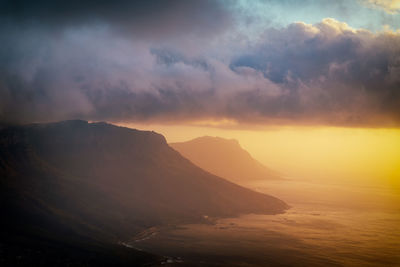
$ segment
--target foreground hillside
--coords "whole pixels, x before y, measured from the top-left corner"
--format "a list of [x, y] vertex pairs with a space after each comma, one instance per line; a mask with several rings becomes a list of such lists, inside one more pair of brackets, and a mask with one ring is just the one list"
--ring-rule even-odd
[[[282, 212], [289, 207], [279, 199], [243, 188], [207, 172], [194, 165], [166, 144], [164, 137], [156, 133], [135, 130], [119, 127], [104, 123], [88, 123], [84, 121], [64, 121], [66, 122], [9, 127], [0, 130], [0, 174], [1, 212], [4, 216], [1, 229], [2, 246], [12, 250], [20, 244], [34, 244], [38, 242], [44, 247], [44, 251], [56, 251], [52, 254], [57, 256], [58, 248], [66, 245], [73, 251], [82, 251], [82, 247], [90, 251], [93, 258], [102, 258], [92, 255], [111, 253], [110, 259], [116, 255], [125, 255], [126, 251], [120, 252], [109, 248], [147, 227], [170, 223], [199, 222], [207, 216], [216, 217], [234, 216], [245, 213], [258, 213], [273, 214]], [[150, 256], [136, 251], [133, 260], [139, 262], [153, 260]], [[116, 256], [123, 259], [132, 260], [130, 256]]]
[[186, 142], [172, 143], [170, 145], [188, 159], [198, 166], [218, 176], [223, 177], [233, 182], [245, 185], [248, 182], [256, 180], [281, 179], [277, 173], [271, 170], [256, 160], [245, 150], [244, 150], [236, 140], [217, 137], [204, 136]]

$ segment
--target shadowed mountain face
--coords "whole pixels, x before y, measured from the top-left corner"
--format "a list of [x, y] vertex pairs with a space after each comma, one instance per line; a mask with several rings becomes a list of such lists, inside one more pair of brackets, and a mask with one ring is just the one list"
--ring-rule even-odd
[[1, 213], [8, 219], [2, 220], [2, 237], [13, 237], [15, 233], [31, 240], [43, 239], [72, 244], [82, 243], [115, 244], [121, 240], [125, 240], [147, 227], [169, 223], [196, 222], [204, 220], [205, 216], [218, 217], [234, 216], [245, 213], [258, 213], [273, 214], [282, 212], [289, 207], [277, 198], [248, 190], [202, 170], [168, 146], [163, 136], [153, 132], [140, 131], [119, 127], [104, 123], [88, 123], [84, 121], [66, 121], [61, 123], [39, 124], [8, 127], [0, 130], [0, 183]]
[[245, 184], [250, 181], [265, 179], [280, 179], [279, 175], [256, 160], [245, 150], [240, 145], [236, 140], [217, 137], [204, 136], [186, 142], [172, 143], [170, 145], [195, 164], [203, 169], [208, 171], [218, 176], [222, 177], [239, 184]]

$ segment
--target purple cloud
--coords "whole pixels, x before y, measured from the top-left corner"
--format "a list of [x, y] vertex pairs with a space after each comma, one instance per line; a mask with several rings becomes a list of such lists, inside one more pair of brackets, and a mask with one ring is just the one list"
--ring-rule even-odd
[[[0, 120], [18, 122], [44, 121], [77, 118], [93, 120], [179, 122], [208, 119], [235, 121], [239, 123], [256, 124], [284, 123], [291, 124], [317, 124], [351, 126], [400, 126], [400, 33], [391, 31], [375, 33], [350, 27], [344, 23], [328, 18], [313, 26], [300, 22], [291, 24], [283, 28], [268, 28], [257, 38], [249, 38], [240, 31], [215, 29], [199, 25], [193, 27], [202, 27], [210, 34], [200, 34], [193, 28], [176, 31], [170, 38], [158, 32], [152, 21], [144, 22], [157, 38], [147, 38], [134, 28], [130, 28], [133, 34], [115, 30], [116, 25], [124, 24], [105, 15], [100, 19], [108, 23], [83, 23], [78, 27], [72, 23], [56, 33], [35, 23], [27, 27], [25, 21], [15, 25], [7, 24], [2, 26], [1, 31], [8, 34], [1, 37], [0, 60]], [[180, 29], [175, 23], [186, 23], [188, 18], [179, 15], [173, 23], [168, 15], [165, 19], [165, 27]], [[213, 7], [214, 1], [210, 1], [205, 7]], [[190, 8], [185, 3], [178, 8]], [[163, 11], [168, 13], [174, 10], [168, 9]]]

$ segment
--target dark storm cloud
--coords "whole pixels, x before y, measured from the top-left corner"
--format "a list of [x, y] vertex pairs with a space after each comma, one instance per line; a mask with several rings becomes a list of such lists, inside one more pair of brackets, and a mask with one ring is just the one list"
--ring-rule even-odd
[[40, 0], [36, 1], [22, 0], [1, 0], [0, 5], [0, 16], [2, 23], [21, 24], [24, 28], [35, 24], [39, 26], [57, 30], [67, 27], [78, 27], [84, 25], [90, 25], [103, 24], [112, 27], [117, 31], [122, 31], [126, 34], [131, 34], [136, 37], [164, 37], [170, 34], [190, 33], [200, 35], [206, 35], [217, 32], [231, 23], [230, 14], [219, 0], [210, 0], [197, 1], [193, 0], [149, 0], [143, 1], [139, 0], [117, 0], [113, 1], [105, 0], [72, 0], [68, 1], [54, 0]]
[[257, 38], [246, 36], [246, 32], [239, 29], [238, 16], [226, 2], [218, 1], [90, 1], [80, 2], [26, 1], [3, 1], [1, 10], [0, 43], [0, 120], [15, 122], [45, 121], [78, 118], [92, 120], [177, 122], [213, 119], [227, 119], [249, 124], [285, 123], [378, 126], [400, 126], [400, 33], [388, 31], [377, 33], [353, 29], [335, 20], [327, 19], [315, 25], [294, 23], [284, 28], [268, 28]]
[[[345, 24], [332, 19], [326, 19], [315, 25], [309, 25], [302, 23], [294, 23], [281, 30], [271, 29], [266, 31], [259, 42], [245, 55], [237, 57], [232, 63], [231, 67], [245, 66], [262, 71], [265, 77], [278, 84], [286, 91], [286, 95], [278, 100], [278, 110], [296, 116], [329, 120], [336, 124], [366, 124], [371, 123], [384, 124], [390, 121], [397, 124], [400, 118], [400, 33], [389, 31], [375, 34], [365, 30], [355, 30]], [[262, 100], [249, 91], [247, 98], [254, 99], [253, 104], [258, 106], [259, 113], [268, 115], [275, 105], [263, 105]]]

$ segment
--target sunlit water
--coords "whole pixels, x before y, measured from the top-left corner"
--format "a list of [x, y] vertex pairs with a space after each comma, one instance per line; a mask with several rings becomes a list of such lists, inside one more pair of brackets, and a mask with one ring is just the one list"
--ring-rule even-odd
[[216, 266], [220, 265], [229, 266], [400, 266], [400, 197], [388, 188], [380, 187], [331, 184], [325, 184], [308, 181], [279, 181], [250, 184], [253, 189], [274, 195], [286, 201], [292, 208], [283, 215], [245, 215], [238, 218], [221, 219], [212, 225], [188, 225], [169, 227], [150, 232], [151, 238], [146, 238], [131, 242], [134, 247], [162, 255], [171, 257], [168, 264], [182, 266]]

